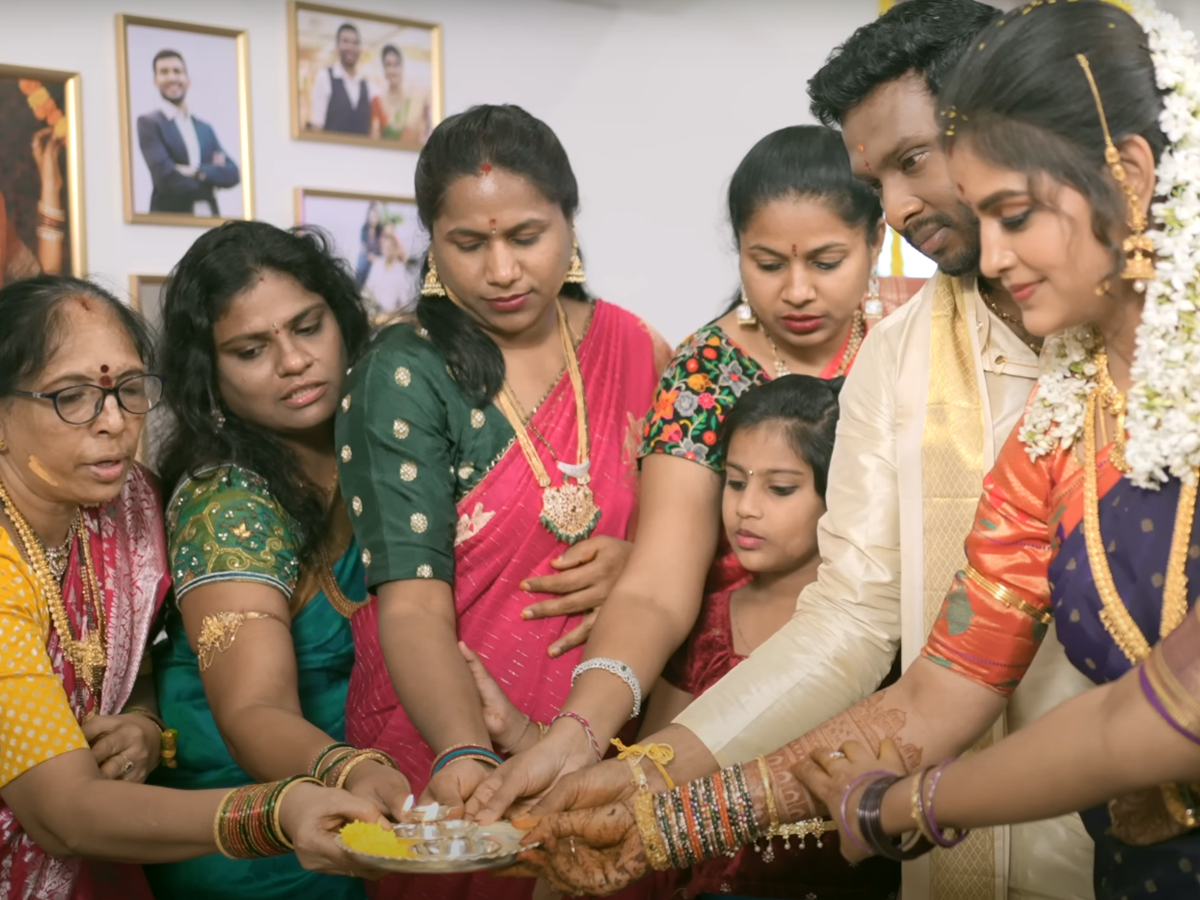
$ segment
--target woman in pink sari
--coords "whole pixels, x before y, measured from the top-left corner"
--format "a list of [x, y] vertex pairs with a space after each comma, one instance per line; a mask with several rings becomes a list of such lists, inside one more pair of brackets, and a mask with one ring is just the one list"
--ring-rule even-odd
[[[0, 502], [0, 811], [0, 897], [26, 900], [148, 900], [150, 893], [139, 867], [104, 860], [163, 862], [222, 852], [282, 853], [293, 843], [306, 866], [351, 875], [354, 870], [332, 839], [344, 818], [378, 818], [374, 803], [298, 782], [284, 800], [281, 783], [239, 789], [246, 800], [276, 801], [278, 828], [267, 822], [270, 807], [231, 807], [228, 791], [170, 791], [140, 783], [174, 748], [137, 680], [151, 625], [169, 586], [160, 496], [150, 476], [133, 461], [145, 416], [161, 397], [162, 378], [147, 369], [148, 332], [134, 313], [101, 288], [74, 278], [41, 276], [0, 289]], [[228, 839], [235, 824], [249, 825], [269, 840], [236, 845]]]
[[[417, 163], [416, 190], [420, 216], [432, 239], [417, 321], [388, 328], [351, 375], [337, 424], [341, 484], [376, 599], [353, 615], [356, 659], [348, 696], [347, 739], [357, 746], [373, 746], [392, 754], [425, 798], [460, 807], [502, 759], [487, 735], [478, 689], [457, 644], [460, 639], [476, 650], [533, 727], [590, 731], [581, 719], [554, 718], [568, 692], [588, 620], [623, 567], [635, 504], [637, 444], [641, 420], [650, 404], [662, 361], [669, 352], [635, 316], [586, 294], [572, 225], [579, 194], [565, 151], [547, 126], [517, 107], [477, 107], [440, 124]], [[386, 879], [376, 890], [385, 897], [529, 897], [533, 883], [480, 877]], [[530, 594], [563, 594], [530, 610]]]

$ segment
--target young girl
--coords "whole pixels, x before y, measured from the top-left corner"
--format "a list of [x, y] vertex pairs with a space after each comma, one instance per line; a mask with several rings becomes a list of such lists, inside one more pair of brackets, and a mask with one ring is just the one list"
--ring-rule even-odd
[[[805, 375], [787, 375], [745, 392], [722, 423], [719, 444], [726, 457], [721, 523], [734, 552], [711, 572], [700, 616], [687, 642], [678, 650], [652, 694], [641, 732], [650, 735], [665, 726], [696, 696], [707, 690], [789, 620], [801, 590], [815, 579], [820, 560], [817, 545], [817, 522], [825, 510], [824, 498], [836, 427], [841, 377], [828, 381]], [[880, 859], [852, 868], [839, 857], [835, 833], [820, 837], [820, 849], [809, 836], [802, 852], [777, 841], [759, 855], [744, 850], [732, 859], [721, 858], [693, 869], [679, 888], [687, 898], [713, 893], [763, 897], [883, 898], [897, 895], [900, 867]], [[498, 747], [514, 752], [535, 743], [541, 730], [508, 701], [473, 653], [463, 646], [483, 696], [489, 728]]]

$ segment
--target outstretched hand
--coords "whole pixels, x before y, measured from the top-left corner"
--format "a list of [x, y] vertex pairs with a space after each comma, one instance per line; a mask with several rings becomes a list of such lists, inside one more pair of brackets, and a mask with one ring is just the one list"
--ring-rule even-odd
[[864, 851], [855, 813], [858, 799], [866, 783], [856, 787], [852, 795], [846, 796], [847, 788], [860, 776], [876, 770], [902, 775], [907, 774], [907, 768], [895, 743], [890, 739], [883, 739], [878, 757], [859, 741], [847, 741], [837, 752], [826, 748], [817, 749], [792, 769], [792, 773], [803, 782], [815, 799], [824, 804], [838, 825], [842, 855], [852, 863], [865, 859], [870, 855]]
[[461, 640], [458, 645], [475, 681], [480, 695], [484, 720], [492, 743], [507, 753], [515, 753], [533, 746], [541, 732], [533, 724], [529, 716], [521, 712], [491, 675], [480, 657]]

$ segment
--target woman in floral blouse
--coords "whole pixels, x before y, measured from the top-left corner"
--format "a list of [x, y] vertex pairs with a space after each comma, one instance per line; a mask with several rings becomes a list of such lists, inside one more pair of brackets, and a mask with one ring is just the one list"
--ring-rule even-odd
[[[731, 552], [720, 536], [719, 513], [724, 461], [717, 439], [721, 421], [744, 391], [779, 375], [794, 373], [831, 378], [848, 372], [870, 320], [907, 298], [900, 287], [886, 305], [874, 288], [873, 267], [885, 233], [880, 202], [871, 190], [854, 179], [840, 135], [824, 126], [798, 126], [777, 131], [759, 141], [737, 168], [729, 187], [728, 208], [743, 282], [727, 311], [683, 342], [665, 372], [643, 429], [642, 468], [638, 538], [627, 566], [606, 603], [618, 611], [602, 613], [588, 642], [587, 659], [613, 657], [635, 670], [642, 685], [651, 686], [674, 650], [686, 639], [697, 618], [713, 559]], [[560, 775], [596, 761], [583, 729], [562, 729], [498, 770], [470, 810], [498, 817], [516, 798], [536, 795]], [[616, 735], [630, 714], [630, 690], [606, 670], [581, 672], [563, 709], [586, 718], [602, 745]], [[737, 570], [737, 565], [712, 567], [714, 572]]]

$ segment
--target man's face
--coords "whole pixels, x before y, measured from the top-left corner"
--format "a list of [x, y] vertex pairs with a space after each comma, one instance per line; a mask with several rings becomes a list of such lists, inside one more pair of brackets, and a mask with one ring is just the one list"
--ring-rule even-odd
[[874, 187], [880, 194], [887, 221], [914, 247], [937, 263], [942, 272], [956, 276], [977, 271], [979, 262], [979, 225], [969, 208], [959, 199], [944, 152], [940, 148], [935, 102], [921, 74], [912, 73], [878, 86], [862, 103], [845, 114], [842, 132], [855, 176]]
[[337, 38], [338, 53], [343, 68], [350, 70], [356, 66], [361, 53], [361, 41], [358, 33], [355, 29], [346, 28], [341, 31]]
[[173, 104], [178, 105], [184, 102], [190, 83], [185, 64], [181, 58], [172, 56], [160, 58], [155, 64], [155, 85], [164, 99]]

